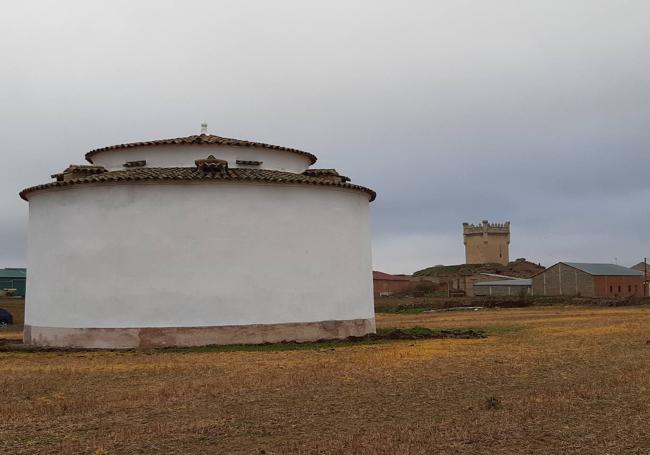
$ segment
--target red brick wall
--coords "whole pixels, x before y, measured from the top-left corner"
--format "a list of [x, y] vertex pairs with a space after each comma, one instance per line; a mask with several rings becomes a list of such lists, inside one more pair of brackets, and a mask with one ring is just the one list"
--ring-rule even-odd
[[643, 284], [643, 276], [598, 276], [594, 278], [595, 295], [598, 297], [627, 297], [631, 296], [642, 297], [644, 296]]

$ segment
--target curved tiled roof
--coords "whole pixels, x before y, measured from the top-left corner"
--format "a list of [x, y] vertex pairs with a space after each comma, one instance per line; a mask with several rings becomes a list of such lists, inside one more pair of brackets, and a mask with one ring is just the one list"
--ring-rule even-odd
[[315, 163], [317, 159], [315, 155], [297, 149], [263, 143], [249, 141], [222, 137], [214, 135], [203, 134], [177, 138], [156, 140], [122, 144], [105, 147], [92, 150], [85, 155], [85, 159], [92, 164], [92, 157], [96, 154], [101, 152], [120, 149], [146, 146], [169, 145], [212, 144], [235, 146], [257, 147], [292, 152], [305, 156], [309, 159], [311, 164]]
[[132, 168], [121, 170], [104, 172], [30, 187], [20, 191], [20, 198], [28, 200], [27, 196], [36, 191], [86, 184], [101, 183], [191, 181], [217, 181], [240, 182], [254, 182], [280, 184], [300, 184], [330, 186], [362, 191], [370, 195], [370, 201], [375, 199], [376, 193], [372, 190], [361, 186], [343, 182], [338, 182], [327, 179], [280, 171], [261, 169], [239, 168], [226, 168], [217, 172], [208, 172], [196, 167], [173, 167], [169, 168]]

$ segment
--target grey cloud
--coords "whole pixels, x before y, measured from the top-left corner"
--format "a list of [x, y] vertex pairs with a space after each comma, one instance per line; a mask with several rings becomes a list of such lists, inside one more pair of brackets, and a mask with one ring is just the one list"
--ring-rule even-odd
[[375, 267], [391, 272], [407, 272], [433, 264], [463, 261], [460, 222], [487, 219], [513, 221], [512, 254], [548, 264], [559, 259], [637, 261], [649, 251], [648, 179], [650, 134], [650, 3], [643, 1], [568, 0], [563, 2], [494, 0], [490, 2], [446, 1], [271, 2], [146, 1], [134, 2], [22, 2], [5, 6], [0, 21], [0, 53], [4, 68], [0, 74], [1, 242], [0, 267], [24, 264], [27, 205], [16, 196], [22, 187], [47, 181], [50, 174], [82, 159], [87, 150], [104, 145], [196, 133], [201, 121], [208, 120], [212, 133], [303, 148], [319, 156], [318, 166], [334, 167], [380, 194], [371, 208]]

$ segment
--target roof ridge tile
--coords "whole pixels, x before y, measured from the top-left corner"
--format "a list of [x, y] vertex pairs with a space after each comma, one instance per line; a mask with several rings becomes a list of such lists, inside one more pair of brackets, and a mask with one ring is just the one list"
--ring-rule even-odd
[[181, 181], [244, 181], [248, 182], [252, 181], [285, 184], [306, 184], [337, 187], [361, 191], [369, 194], [372, 202], [377, 195], [372, 189], [342, 181], [336, 181], [329, 179], [288, 172], [265, 169], [239, 168], [228, 168], [228, 173], [206, 173], [195, 167], [180, 167], [158, 168], [145, 167], [147, 168], [129, 168], [105, 172], [72, 179], [33, 186], [20, 191], [20, 198], [28, 200], [27, 195], [36, 191], [85, 184], [131, 181], [166, 181], [170, 180]]
[[184, 144], [217, 144], [233, 146], [242, 146], [266, 148], [270, 149], [287, 151], [299, 154], [305, 156], [310, 160], [311, 164], [315, 163], [317, 159], [315, 155], [298, 149], [259, 142], [250, 141], [205, 134], [193, 135], [183, 137], [126, 143], [108, 146], [94, 149], [85, 154], [86, 160], [92, 163], [92, 157], [101, 152], [126, 148], [149, 146]]

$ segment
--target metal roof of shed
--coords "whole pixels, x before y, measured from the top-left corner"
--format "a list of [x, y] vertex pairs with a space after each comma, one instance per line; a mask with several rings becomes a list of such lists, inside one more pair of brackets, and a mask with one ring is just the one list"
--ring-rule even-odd
[[505, 275], [500, 274], [490, 273], [481, 272], [480, 274], [485, 276], [489, 276], [494, 277], [508, 279], [517, 279], [516, 277]]
[[507, 280], [487, 281], [479, 282], [474, 284], [474, 286], [532, 286], [532, 279], [505, 279]]
[[625, 267], [616, 264], [604, 263], [588, 263], [566, 262], [561, 262], [561, 263], [577, 269], [594, 276], [639, 276], [644, 274], [642, 272]]
[[20, 278], [26, 278], [26, 269], [24, 268], [3, 268], [5, 269], [0, 269], [0, 278], [9, 278], [13, 279]]

